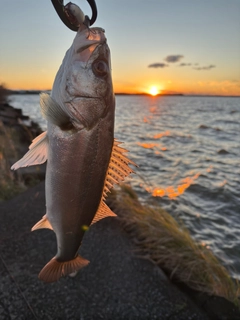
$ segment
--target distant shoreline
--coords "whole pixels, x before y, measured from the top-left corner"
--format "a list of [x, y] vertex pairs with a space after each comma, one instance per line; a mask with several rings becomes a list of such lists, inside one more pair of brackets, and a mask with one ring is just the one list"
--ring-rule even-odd
[[155, 98], [153, 97], [170, 96], [175, 96], [192, 97], [217, 97], [228, 98], [226, 97], [240, 98], [240, 94], [239, 96], [235, 96], [227, 95], [228, 96], [220, 95], [205, 95], [195, 94], [197, 95], [191, 94], [184, 94], [180, 93], [172, 94], [171, 93], [167, 94], [158, 94], [154, 96], [150, 95], [152, 94], [144, 93], [115, 93], [116, 96], [120, 95], [127, 96], [149, 96]]
[[[164, 93], [153, 96], [151, 94], [145, 93], [127, 93], [122, 92], [118, 93], [115, 93], [116, 96], [146, 96], [153, 97], [170, 96], [174, 96], [193, 97], [211, 97], [230, 98], [240, 98], [240, 94], [239, 96], [225, 95], [207, 95], [195, 94], [197, 95], [192, 94], [174, 93]], [[17, 94], [21, 95], [32, 94], [39, 94], [42, 92], [51, 92], [51, 90], [8, 90], [9, 95]]]

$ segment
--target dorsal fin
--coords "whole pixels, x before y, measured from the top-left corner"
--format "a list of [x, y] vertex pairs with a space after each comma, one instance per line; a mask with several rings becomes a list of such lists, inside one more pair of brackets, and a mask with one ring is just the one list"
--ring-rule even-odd
[[114, 142], [112, 150], [111, 156], [107, 173], [105, 180], [105, 184], [104, 186], [102, 200], [106, 199], [107, 194], [115, 184], [119, 184], [120, 182], [124, 181], [124, 179], [132, 173], [135, 172], [129, 167], [129, 163], [137, 167], [137, 165], [126, 156], [125, 153], [129, 151], [125, 149], [118, 146], [122, 143], [114, 139]]
[[113, 216], [111, 217], [116, 217], [116, 215], [102, 200], [99, 206], [98, 210], [94, 218], [91, 223], [92, 224], [93, 224], [102, 219], [106, 217]]
[[117, 215], [105, 204], [104, 200], [106, 199], [107, 193], [111, 190], [114, 185], [119, 183], [123, 181], [129, 175], [134, 172], [129, 166], [129, 163], [135, 166], [138, 166], [132, 161], [124, 154], [128, 152], [126, 149], [119, 147], [120, 142], [115, 139], [114, 138], [114, 142], [110, 159], [109, 165], [106, 176], [105, 181], [102, 197], [98, 210], [91, 224], [92, 224], [106, 217], [111, 216], [115, 217]]

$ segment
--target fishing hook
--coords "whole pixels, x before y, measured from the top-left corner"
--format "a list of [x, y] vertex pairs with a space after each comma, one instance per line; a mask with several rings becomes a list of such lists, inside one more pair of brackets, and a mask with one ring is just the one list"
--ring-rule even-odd
[[[69, 17], [66, 10], [66, 7], [73, 3], [69, 2], [65, 7], [64, 5], [63, 0], [51, 0], [54, 7], [59, 16], [62, 21], [67, 27], [73, 31], [78, 31], [78, 26], [75, 25], [73, 21], [70, 21]], [[84, 24], [88, 26], [87, 27], [91, 26], [96, 20], [97, 16], [97, 7], [95, 1], [96, 0], [87, 0], [90, 6], [92, 11], [92, 15], [91, 19], [87, 16], [85, 16]]]

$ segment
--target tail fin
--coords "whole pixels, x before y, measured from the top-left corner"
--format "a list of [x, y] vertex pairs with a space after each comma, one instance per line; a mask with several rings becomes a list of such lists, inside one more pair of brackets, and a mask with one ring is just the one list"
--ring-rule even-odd
[[55, 282], [59, 280], [62, 276], [65, 276], [77, 271], [86, 266], [89, 264], [89, 261], [85, 259], [80, 256], [75, 257], [73, 260], [60, 262], [55, 257], [49, 261], [41, 271], [39, 274], [39, 279], [46, 283]]

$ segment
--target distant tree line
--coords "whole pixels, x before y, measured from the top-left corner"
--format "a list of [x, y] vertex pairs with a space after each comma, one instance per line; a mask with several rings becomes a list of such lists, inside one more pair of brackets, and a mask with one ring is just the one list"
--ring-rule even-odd
[[0, 84], [0, 104], [2, 104], [6, 103], [8, 99], [9, 91], [4, 84]]

